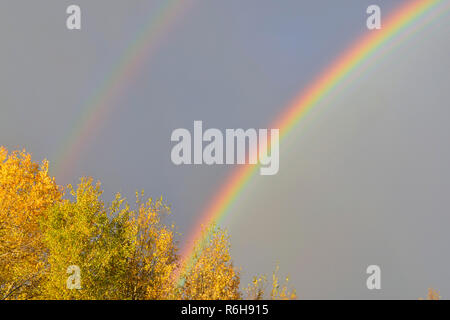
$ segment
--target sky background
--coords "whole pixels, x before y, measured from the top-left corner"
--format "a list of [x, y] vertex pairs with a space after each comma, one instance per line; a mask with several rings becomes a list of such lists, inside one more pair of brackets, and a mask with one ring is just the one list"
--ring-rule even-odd
[[[348, 299], [417, 298], [425, 295], [428, 287], [439, 289], [444, 298], [450, 298], [449, 214], [450, 170], [449, 124], [450, 74], [450, 19], [448, 13], [398, 46], [344, 89], [322, 102], [293, 130], [280, 147], [280, 172], [274, 176], [254, 176], [222, 223], [231, 234], [233, 260], [242, 269], [242, 282], [247, 283], [252, 275], [271, 272], [278, 262], [282, 275], [288, 275], [300, 298]], [[273, 120], [308, 83], [361, 35], [366, 33], [366, 8], [371, 4], [379, 4], [384, 18], [395, 7], [407, 2], [399, 0], [369, 0], [314, 1], [286, 0], [210, 1], [186, 0], [186, 10], [165, 29], [155, 48], [108, 106], [109, 111], [84, 145], [70, 173], [55, 176], [59, 184], [76, 184], [81, 176], [90, 176], [102, 182], [105, 200], [110, 202], [115, 192], [120, 192], [133, 202], [135, 190], [145, 189], [146, 196], [163, 197], [172, 205], [174, 221], [184, 236], [195, 227], [202, 211], [235, 166], [174, 166], [170, 158], [172, 131], [177, 128], [192, 130], [194, 120], [202, 120], [204, 128], [266, 128]], [[5, 0], [0, 3], [0, 143], [9, 149], [26, 148], [37, 161], [48, 158], [52, 172], [71, 132], [85, 110], [91, 108], [89, 101], [99, 90], [137, 36], [164, 1], [112, 0], [41, 1]], [[76, 3], [82, 8], [82, 31], [66, 30], [66, 7]], [[366, 267], [372, 264], [380, 265], [382, 272], [382, 290], [366, 289]]]

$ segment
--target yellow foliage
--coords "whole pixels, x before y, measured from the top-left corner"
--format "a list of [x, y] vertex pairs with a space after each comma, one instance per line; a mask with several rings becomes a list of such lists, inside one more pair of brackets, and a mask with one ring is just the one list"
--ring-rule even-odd
[[185, 266], [185, 272], [182, 276], [184, 283], [180, 290], [181, 299], [196, 300], [214, 300], [225, 299], [227, 300], [240, 299], [241, 295], [239, 291], [240, 278], [239, 273], [234, 267], [229, 253], [230, 247], [229, 238], [227, 232], [213, 226], [210, 229], [203, 231], [209, 235], [201, 242], [197, 243], [192, 260], [191, 265]]
[[441, 298], [439, 292], [431, 288], [428, 289], [427, 297], [425, 299], [421, 298], [419, 299], [422, 300], [440, 300]]
[[129, 261], [127, 275], [124, 281], [125, 287], [124, 297], [131, 299], [168, 299], [172, 297], [174, 285], [171, 276], [177, 265], [177, 258], [176, 254], [177, 250], [174, 239], [174, 225], [169, 227], [163, 224], [161, 220], [165, 213], [170, 214], [170, 208], [164, 204], [162, 198], [155, 201], [149, 199], [146, 204], [142, 203], [138, 194], [136, 194], [138, 210], [133, 213], [131, 221], [133, 232], [134, 251]]
[[[77, 188], [67, 187], [69, 199], [63, 199], [62, 190], [48, 174], [48, 163], [36, 164], [25, 151], [8, 154], [6, 149], [0, 147], [0, 299], [241, 299], [239, 271], [234, 267], [230, 254], [230, 242], [227, 232], [213, 226], [203, 232], [205, 236], [196, 245], [190, 265], [179, 266], [178, 249], [173, 225], [167, 225], [164, 220], [171, 210], [161, 199], [142, 201], [143, 195], [136, 194], [136, 209], [131, 209], [128, 203], [118, 193], [110, 205], [105, 205], [101, 199], [100, 182], [94, 185], [91, 179], [83, 178]], [[278, 267], [272, 278], [272, 287], [270, 293], [265, 293], [266, 278], [256, 278], [246, 291], [251, 299], [262, 299], [267, 296], [273, 299], [286, 299], [295, 298], [295, 291], [289, 291], [286, 284], [280, 286], [277, 274]], [[80, 270], [80, 287], [75, 289], [69, 285], [73, 282], [70, 277], [74, 269]], [[182, 283], [175, 283], [174, 276], [181, 269]]]
[[5, 148], [0, 147], [0, 298], [7, 299], [24, 299], [33, 297], [38, 286], [44, 265], [45, 253], [38, 222], [47, 208], [62, 198], [62, 190], [55, 183], [54, 179], [48, 175], [48, 161], [43, 161], [40, 165], [31, 160], [31, 155], [23, 151], [16, 151], [9, 154]]
[[[134, 212], [119, 194], [108, 208], [100, 199], [102, 193], [99, 182], [94, 186], [91, 179], [82, 179], [76, 191], [71, 186], [67, 187], [76, 201], [64, 200], [50, 209], [46, 218], [41, 222], [45, 237], [45, 243], [48, 249], [48, 266], [45, 280], [40, 298], [49, 299], [167, 299], [174, 290], [169, 278], [176, 266], [176, 249], [173, 228], [165, 226], [161, 221], [162, 215], [171, 210], [161, 199], [154, 201], [150, 198], [144, 205], [137, 196], [138, 209]], [[81, 274], [81, 290], [67, 288], [67, 268], [73, 265], [79, 267]]]
[[245, 290], [246, 292], [247, 299], [252, 300], [261, 300], [265, 299], [278, 300], [294, 300], [297, 298], [295, 290], [288, 287], [289, 283], [289, 279], [287, 276], [284, 283], [280, 284], [278, 273], [280, 268], [277, 266], [275, 270], [272, 274], [272, 281], [269, 295], [267, 292], [268, 281], [266, 275], [260, 276], [255, 276], [252, 281]]
[[[44, 233], [44, 241], [48, 249], [48, 266], [40, 298], [49, 299], [122, 299], [122, 279], [126, 276], [128, 269], [128, 262], [134, 250], [134, 244], [132, 240], [133, 231], [129, 223], [130, 211], [127, 205], [123, 206], [124, 201], [119, 194], [108, 208], [100, 199], [101, 193], [100, 184], [92, 185], [92, 179], [82, 179], [76, 191], [70, 185], [68, 188], [75, 201], [65, 200], [57, 204], [50, 209], [46, 218], [42, 220], [42, 229]], [[77, 266], [81, 272], [81, 290], [67, 288], [67, 282], [68, 276], [67, 271], [69, 266]]]

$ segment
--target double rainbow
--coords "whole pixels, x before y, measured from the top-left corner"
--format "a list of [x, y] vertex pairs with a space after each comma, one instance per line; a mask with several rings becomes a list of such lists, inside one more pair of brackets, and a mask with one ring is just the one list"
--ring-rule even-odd
[[[139, 71], [140, 67], [149, 57], [170, 27], [186, 9], [190, 1], [186, 0], [167, 0], [149, 19], [148, 24], [138, 35], [106, 78], [104, 83], [95, 91], [96, 94], [87, 101], [83, 113], [66, 140], [60, 152], [56, 157], [56, 176], [66, 176], [80, 158], [83, 147], [94, 133], [111, 110], [114, 101], [125, 89], [130, 81]], [[320, 74], [301, 92], [269, 128], [279, 128], [281, 142], [299, 122], [312, 108], [329, 95], [333, 89], [347, 78], [388, 42], [392, 40], [415, 22], [446, 0], [410, 0], [385, 19], [381, 30], [370, 31], [351, 46]], [[196, 243], [203, 242], [208, 235], [203, 230], [214, 223], [219, 223], [235, 201], [250, 179], [258, 169], [259, 165], [240, 165], [229, 177], [216, 194], [203, 212], [200, 220], [196, 227], [188, 237], [187, 244], [181, 252], [182, 266], [189, 266], [193, 261], [193, 255]], [[179, 269], [176, 274], [177, 279], [181, 273]]]

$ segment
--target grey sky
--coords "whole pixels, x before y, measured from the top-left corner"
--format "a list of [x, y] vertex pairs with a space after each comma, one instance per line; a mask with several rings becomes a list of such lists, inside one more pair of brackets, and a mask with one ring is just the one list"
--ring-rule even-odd
[[[278, 260], [283, 274], [289, 274], [300, 298], [417, 298], [425, 295], [429, 286], [439, 289], [444, 297], [450, 297], [449, 220], [450, 161], [449, 136], [450, 18], [446, 15], [397, 48], [341, 94], [317, 106], [281, 145], [280, 174], [270, 177], [255, 176], [224, 221], [232, 236], [233, 256], [237, 265], [243, 267], [243, 282], [247, 282], [251, 274], [272, 272]], [[365, 26], [367, 5], [376, 3], [381, 6], [383, 15], [406, 1], [390, 0], [301, 1], [297, 0], [208, 1], [188, 0], [193, 4], [174, 25], [110, 107], [111, 111], [84, 148], [72, 176], [59, 184], [76, 183], [80, 176], [91, 176], [102, 181], [106, 200], [111, 200], [113, 192], [120, 191], [132, 201], [135, 190], [145, 189], [147, 196], [164, 196], [172, 206], [179, 231], [185, 234], [195, 225], [202, 210], [234, 166], [174, 166], [170, 159], [170, 133], [178, 127], [192, 130], [193, 120], [202, 120], [205, 127], [225, 128], [266, 128], [296, 94], [360, 35], [368, 31]], [[164, 1], [110, 0], [42, 1], [6, 0], [0, 3], [0, 96], [1, 100], [0, 143], [10, 149], [26, 147], [38, 161], [47, 156], [52, 163], [92, 95], [97, 91], [151, 14]], [[82, 31], [70, 32], [65, 28], [66, 6], [76, 3], [82, 7], [83, 27]], [[382, 267], [382, 291], [367, 291], [365, 269], [371, 263]]]

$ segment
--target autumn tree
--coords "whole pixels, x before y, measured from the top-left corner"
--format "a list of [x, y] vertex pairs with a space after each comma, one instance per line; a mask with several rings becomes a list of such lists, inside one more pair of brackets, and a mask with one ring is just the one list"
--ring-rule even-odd
[[230, 244], [227, 232], [214, 226], [204, 230], [204, 235], [196, 244], [192, 258], [188, 265], [184, 266], [184, 271], [181, 275], [182, 286], [180, 288], [180, 298], [191, 300], [233, 300], [242, 298], [239, 290], [240, 280], [240, 276], [238, 271], [234, 266], [230, 256]]
[[139, 299], [168, 299], [173, 297], [174, 282], [171, 276], [177, 265], [177, 250], [176, 243], [174, 239], [175, 234], [173, 225], [169, 226], [163, 223], [163, 219], [170, 213], [170, 207], [165, 204], [162, 198], [156, 200], [148, 199], [146, 203], [142, 203], [143, 193], [136, 193], [137, 205], [137, 210], [133, 212], [130, 222], [133, 230], [132, 239], [134, 246], [133, 252], [128, 265], [128, 270], [123, 281], [125, 291], [123, 293], [124, 298], [136, 300]]
[[16, 151], [9, 154], [5, 147], [0, 147], [0, 299], [24, 299], [31, 298], [36, 294], [45, 263], [45, 248], [42, 242], [42, 237], [39, 227], [39, 220], [43, 215], [48, 207], [59, 201], [62, 195], [61, 189], [48, 174], [48, 162], [44, 160], [41, 164], [31, 161], [31, 155], [23, 151]]
[[[100, 183], [94, 184], [92, 179], [83, 178], [75, 190], [69, 185], [64, 200], [62, 190], [48, 174], [48, 162], [35, 163], [25, 151], [8, 153], [6, 149], [0, 147], [0, 299], [232, 299], [241, 299], [240, 276], [231, 259], [228, 233], [215, 226], [206, 229], [202, 238], [197, 242], [189, 264], [181, 266], [178, 258], [174, 227], [166, 221], [171, 208], [160, 198], [143, 201], [143, 193], [136, 195], [136, 206], [132, 208], [120, 194], [116, 195], [111, 204], [107, 205], [102, 201]], [[278, 276], [274, 272], [271, 291], [266, 293], [267, 285], [266, 278], [256, 278], [246, 293], [252, 298], [259, 299], [267, 296], [274, 299], [292, 298], [296, 294], [279, 283]], [[80, 287], [76, 288], [70, 286], [71, 281], [69, 277], [74, 270], [80, 270]]]
[[[155, 201], [151, 199], [144, 203], [141, 200], [143, 195], [137, 197], [137, 209], [133, 210], [118, 193], [111, 205], [107, 206], [102, 202], [100, 184], [94, 186], [91, 179], [83, 178], [76, 191], [69, 185], [70, 194], [74, 197], [74, 201], [67, 199], [51, 208], [42, 223], [42, 229], [44, 233], [44, 241], [48, 249], [48, 264], [46, 281], [43, 287], [42, 298], [55, 299], [167, 299], [174, 290], [169, 278], [176, 266], [176, 250], [173, 227], [166, 226], [162, 221], [163, 216], [171, 211], [161, 198]], [[77, 266], [81, 272], [81, 286], [80, 290], [67, 287], [68, 271], [69, 266]]]
[[[131, 213], [128, 206], [124, 204], [124, 199], [117, 195], [111, 205], [107, 207], [100, 199], [102, 193], [99, 183], [92, 185], [92, 179], [83, 178], [75, 191], [71, 186], [67, 187], [75, 201], [67, 199], [49, 209], [46, 218], [42, 219], [41, 226], [44, 233], [44, 242], [48, 249], [48, 264], [45, 281], [40, 298], [51, 299], [122, 299], [122, 279], [128, 274], [128, 262], [134, 251], [134, 244], [133, 239], [134, 231], [129, 222]], [[67, 273], [69, 266], [76, 266], [80, 271], [81, 289], [72, 289], [67, 286], [69, 274]]]

